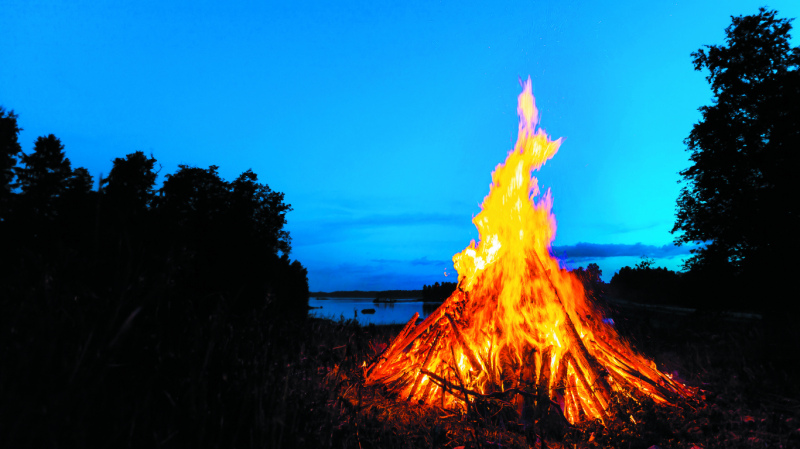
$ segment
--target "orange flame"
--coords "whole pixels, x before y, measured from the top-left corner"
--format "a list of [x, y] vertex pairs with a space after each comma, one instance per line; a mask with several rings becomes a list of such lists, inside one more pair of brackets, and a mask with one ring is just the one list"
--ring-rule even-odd
[[515, 147], [492, 174], [492, 185], [473, 221], [479, 232], [480, 242], [473, 241], [452, 259], [459, 275], [459, 288], [444, 304], [418, 326], [415, 315], [393, 342], [367, 370], [367, 383], [383, 383], [406, 399], [447, 406], [460, 406], [480, 395], [510, 395], [518, 393], [558, 399], [565, 417], [573, 423], [586, 419], [603, 419], [609, 406], [611, 392], [616, 391], [635, 398], [643, 393], [658, 402], [672, 402], [679, 397], [691, 394], [691, 390], [658, 371], [653, 362], [638, 354], [605, 323], [588, 300], [581, 283], [573, 274], [561, 268], [549, 251], [557, 229], [549, 189], [541, 198], [537, 179], [530, 174], [558, 152], [561, 140], [550, 140], [543, 130], [537, 129], [538, 115], [529, 77], [518, 99], [519, 133]]

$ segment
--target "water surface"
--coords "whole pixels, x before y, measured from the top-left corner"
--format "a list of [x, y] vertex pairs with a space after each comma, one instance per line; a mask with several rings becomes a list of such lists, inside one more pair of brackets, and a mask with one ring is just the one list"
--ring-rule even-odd
[[[336, 320], [341, 318], [350, 319], [354, 318], [362, 325], [374, 324], [378, 325], [385, 324], [406, 324], [415, 313], [419, 313], [420, 318], [425, 318], [438, 307], [440, 303], [431, 303], [401, 299], [393, 303], [373, 303], [371, 298], [334, 298], [322, 300], [312, 296], [309, 300], [309, 306], [316, 308], [309, 311], [309, 315]], [[375, 314], [363, 314], [363, 309], [375, 309]], [[315, 307], [323, 307], [318, 309]]]

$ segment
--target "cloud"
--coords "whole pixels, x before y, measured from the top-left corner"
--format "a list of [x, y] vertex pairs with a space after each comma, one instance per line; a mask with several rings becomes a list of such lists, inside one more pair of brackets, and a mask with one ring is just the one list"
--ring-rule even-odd
[[576, 260], [595, 259], [625, 256], [644, 256], [657, 259], [678, 257], [688, 255], [695, 246], [677, 246], [670, 244], [661, 246], [651, 245], [645, 245], [641, 243], [631, 244], [601, 244], [580, 242], [574, 245], [554, 246], [551, 251], [555, 256], [560, 257], [564, 255], [569, 258]]

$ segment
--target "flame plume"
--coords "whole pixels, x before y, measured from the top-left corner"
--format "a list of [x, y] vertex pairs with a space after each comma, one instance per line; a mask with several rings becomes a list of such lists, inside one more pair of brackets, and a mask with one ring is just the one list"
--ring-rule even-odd
[[548, 399], [559, 404], [565, 418], [572, 423], [590, 419], [605, 419], [613, 390], [637, 399], [643, 393], [659, 403], [668, 403], [692, 394], [690, 389], [657, 370], [655, 363], [634, 351], [597, 312], [587, 298], [581, 283], [573, 274], [559, 267], [558, 261], [550, 255], [550, 246], [555, 234], [556, 224], [549, 190], [540, 196], [537, 179], [530, 174], [558, 152], [562, 139], [553, 141], [537, 126], [538, 116], [529, 77], [518, 99], [519, 133], [515, 147], [493, 173], [491, 188], [473, 222], [479, 231], [480, 241], [471, 243], [453, 258], [459, 277], [459, 287], [436, 311], [417, 326], [417, 313], [387, 348], [366, 370], [366, 384], [383, 384], [404, 399], [448, 407], [464, 407], [476, 396], [510, 396], [516, 393]]

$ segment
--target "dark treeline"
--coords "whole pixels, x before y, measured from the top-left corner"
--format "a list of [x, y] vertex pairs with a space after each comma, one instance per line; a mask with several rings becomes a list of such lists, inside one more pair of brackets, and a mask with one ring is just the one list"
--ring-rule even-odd
[[[654, 260], [643, 257], [642, 261], [634, 266], [623, 267], [610, 279], [610, 293], [614, 296], [641, 303], [679, 306], [693, 308], [704, 311], [729, 311], [764, 312], [769, 305], [764, 303], [762, 295], [757, 292], [759, 280], [755, 279], [749, 282], [732, 276], [722, 278], [717, 274], [699, 270], [691, 270], [678, 272], [654, 265]], [[764, 291], [768, 290], [772, 286], [765, 286]], [[768, 278], [763, 282], [769, 282]]]
[[72, 166], [59, 139], [53, 135], [38, 137], [31, 152], [24, 152], [18, 141], [20, 128], [14, 111], [0, 110], [0, 350], [4, 366], [0, 373], [0, 394], [2, 398], [0, 440], [10, 447], [78, 446], [153, 447], [168, 441], [190, 446], [270, 446], [270, 426], [257, 416], [279, 403], [279, 384], [270, 382], [299, 345], [286, 329], [304, 325], [308, 304], [307, 270], [297, 261], [290, 261], [291, 239], [284, 227], [290, 206], [248, 169], [231, 182], [220, 178], [215, 165], [205, 169], [183, 165], [157, 189], [158, 161], [140, 151], [115, 159], [109, 174], [93, 189], [94, 181], [86, 169]]
[[310, 292], [310, 296], [326, 298], [365, 298], [400, 299], [409, 299], [420, 298], [423, 293], [419, 290], [395, 290], [373, 291], [366, 291], [357, 290], [353, 291], [316, 292]]
[[591, 297], [597, 298], [604, 293], [603, 288], [604, 284], [601, 278], [602, 274], [602, 271], [596, 263], [589, 263], [585, 269], [581, 266], [571, 271], [581, 280], [581, 281], [587, 294]]
[[[602, 271], [597, 264], [591, 263], [586, 268], [580, 267], [572, 271], [582, 282], [587, 292], [593, 296], [602, 294], [603, 283], [601, 279]], [[431, 285], [423, 285], [422, 294], [422, 300], [429, 302], [442, 302], [448, 298], [458, 287], [457, 282], [436, 282]]]
[[436, 282], [431, 285], [423, 285], [422, 294], [423, 301], [436, 302], [442, 302], [448, 298], [453, 293], [457, 287], [457, 283], [453, 282]]
[[666, 304], [686, 306], [692, 306], [696, 305], [685, 292], [683, 274], [660, 267], [653, 267], [654, 259], [643, 258], [641, 262], [632, 267], [628, 266], [622, 268], [614, 274], [610, 282], [610, 286], [616, 294], [626, 299], [644, 303], [657, 304]]

